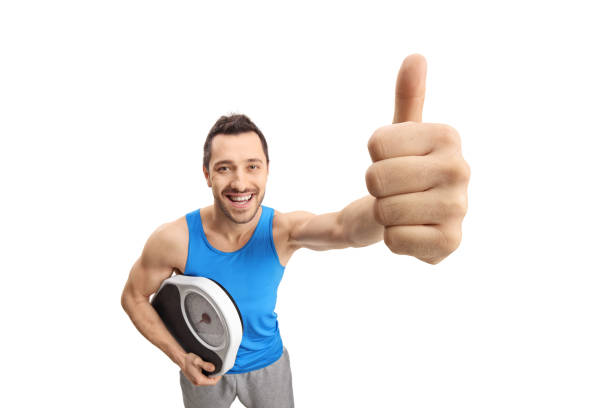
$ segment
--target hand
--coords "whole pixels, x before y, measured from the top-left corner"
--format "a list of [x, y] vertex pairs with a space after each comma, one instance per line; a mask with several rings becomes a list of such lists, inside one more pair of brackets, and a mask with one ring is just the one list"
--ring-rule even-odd
[[430, 264], [437, 264], [457, 248], [461, 240], [461, 225], [467, 210], [467, 190], [471, 169], [462, 157], [460, 137], [456, 130], [446, 124], [421, 123], [424, 99], [427, 63], [424, 57], [417, 53], [405, 58], [399, 71], [396, 84], [394, 123], [377, 129], [369, 139], [368, 148], [373, 162], [366, 172], [366, 182], [369, 193], [376, 197], [374, 215], [377, 222], [384, 226], [384, 242], [393, 253], [411, 255]]
[[221, 378], [221, 376], [209, 377], [203, 374], [202, 369], [211, 372], [215, 370], [214, 364], [203, 361], [200, 357], [193, 353], [187, 353], [181, 365], [181, 370], [185, 376], [192, 384], [197, 386], [210, 385], [215, 385]]

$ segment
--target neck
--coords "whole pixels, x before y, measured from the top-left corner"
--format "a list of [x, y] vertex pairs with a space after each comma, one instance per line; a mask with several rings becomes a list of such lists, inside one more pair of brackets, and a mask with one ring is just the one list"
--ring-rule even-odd
[[252, 232], [256, 227], [258, 223], [262, 210], [260, 205], [255, 215], [248, 223], [238, 223], [229, 218], [216, 204], [213, 204], [210, 212], [210, 216], [207, 222], [209, 228], [212, 228], [215, 233], [220, 235], [229, 242], [239, 242], [243, 240], [245, 236], [250, 236]]

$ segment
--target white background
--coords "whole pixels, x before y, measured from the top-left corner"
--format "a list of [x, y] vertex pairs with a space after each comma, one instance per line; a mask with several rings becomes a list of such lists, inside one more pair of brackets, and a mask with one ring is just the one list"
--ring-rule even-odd
[[449, 124], [460, 132], [464, 155], [472, 170], [462, 244], [456, 252], [436, 266], [391, 253], [382, 242], [367, 248], [324, 252], [298, 250], [286, 268], [277, 303], [281, 334], [290, 352], [296, 402], [299, 407], [612, 407], [612, 316], [610, 160], [612, 71], [610, 19], [601, 2], [429, 2], [326, 3], [275, 3], [119, 1], [5, 1], [0, 7], [0, 132], [2, 268], [1, 406], [134, 406], [165, 407], [182, 405], [178, 367], [140, 335], [120, 306], [120, 295], [129, 271], [151, 232], [159, 225], [213, 202], [201, 171], [202, 147], [207, 132], [220, 114], [246, 113], [268, 137], [271, 166], [264, 204], [283, 212], [303, 210], [319, 213], [337, 211], [367, 193], [364, 176], [370, 161], [366, 142], [375, 129], [392, 121], [396, 74], [405, 55], [421, 53], [428, 61], [427, 91], [423, 121]]

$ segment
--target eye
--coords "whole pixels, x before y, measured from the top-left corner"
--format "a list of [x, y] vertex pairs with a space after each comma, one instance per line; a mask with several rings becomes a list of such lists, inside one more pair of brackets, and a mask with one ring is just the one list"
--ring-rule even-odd
[[253, 169], [253, 170], [259, 168], [259, 166], [257, 165], [250, 165], [249, 167]]
[[221, 172], [225, 170], [222, 169], [228, 169], [228, 167], [226, 166], [220, 166], [222, 167], [218, 167], [217, 170], [217, 171]]

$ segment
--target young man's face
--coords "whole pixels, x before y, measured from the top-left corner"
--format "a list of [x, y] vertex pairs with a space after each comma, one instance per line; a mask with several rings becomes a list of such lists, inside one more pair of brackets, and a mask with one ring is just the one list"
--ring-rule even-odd
[[204, 167], [204, 172], [208, 186], [212, 188], [215, 203], [228, 218], [236, 223], [247, 223], [255, 217], [264, 197], [268, 173], [268, 168], [264, 151], [260, 140], [257, 134], [251, 131], [235, 135], [218, 134], [213, 138], [211, 146], [211, 157], [209, 165], [209, 173]]

